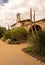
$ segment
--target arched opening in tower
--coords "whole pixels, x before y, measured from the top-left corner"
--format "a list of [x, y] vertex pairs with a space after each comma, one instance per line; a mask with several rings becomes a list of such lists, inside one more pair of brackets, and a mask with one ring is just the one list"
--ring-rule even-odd
[[[35, 28], [36, 26], [36, 31], [39, 32], [37, 31], [42, 31], [41, 27], [39, 25], [35, 25], [35, 27], [34, 28], [34, 24], [32, 27], [34, 32], [35, 32]], [[31, 27], [30, 26], [29, 33], [32, 33]]]

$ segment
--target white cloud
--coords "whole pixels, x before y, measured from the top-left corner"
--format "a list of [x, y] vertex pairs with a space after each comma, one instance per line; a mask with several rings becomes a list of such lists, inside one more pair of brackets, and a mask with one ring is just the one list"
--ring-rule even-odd
[[14, 23], [16, 19], [16, 15], [19, 11], [21, 13], [21, 17], [22, 19], [31, 18], [29, 16], [30, 8], [32, 8], [36, 10], [36, 20], [43, 18], [45, 18], [45, 0], [40, 0], [42, 1], [38, 0], [9, 0], [9, 2], [8, 3], [4, 3], [4, 6], [0, 6], [0, 25], [5, 26], [7, 26], [9, 24], [10, 25]]

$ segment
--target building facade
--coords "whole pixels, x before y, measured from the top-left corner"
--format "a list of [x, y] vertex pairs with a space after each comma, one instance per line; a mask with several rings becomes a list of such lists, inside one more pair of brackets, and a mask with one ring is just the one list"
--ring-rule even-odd
[[17, 17], [16, 23], [11, 25], [11, 29], [15, 29], [17, 27], [22, 27], [26, 29], [28, 31], [29, 31], [31, 27], [31, 23], [33, 27], [35, 22], [35, 25], [37, 30], [37, 26], [43, 30], [44, 28], [45, 30], [45, 19], [42, 19], [34, 22], [30, 20], [30, 19], [21, 20], [20, 16], [20, 12], [19, 14], [18, 12]]

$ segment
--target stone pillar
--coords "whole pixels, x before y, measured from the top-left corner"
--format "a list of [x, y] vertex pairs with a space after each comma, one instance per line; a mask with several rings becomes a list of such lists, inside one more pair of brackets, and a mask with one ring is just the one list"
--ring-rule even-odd
[[30, 7], [30, 18], [32, 24], [32, 9]]
[[8, 26], [8, 30], [10, 30], [9, 25]]
[[34, 17], [33, 15], [34, 20], [34, 24], [35, 32], [37, 33], [35, 21], [35, 9], [34, 12]]
[[32, 20], [32, 9], [30, 7], [30, 14], [31, 26], [32, 34], [34, 35], [32, 24], [33, 23]]

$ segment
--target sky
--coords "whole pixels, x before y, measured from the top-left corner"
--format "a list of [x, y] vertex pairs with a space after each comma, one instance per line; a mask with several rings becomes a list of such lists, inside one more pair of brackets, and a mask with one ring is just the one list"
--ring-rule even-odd
[[45, 18], [45, 0], [0, 0], [0, 26], [8, 27], [6, 26], [10, 25], [9, 26], [15, 23], [16, 21], [16, 15], [17, 13], [21, 13], [21, 20], [25, 19], [29, 19], [30, 17], [30, 8], [32, 8], [33, 12], [35, 9], [36, 15], [36, 20], [39, 20]]

